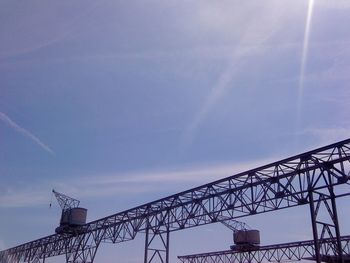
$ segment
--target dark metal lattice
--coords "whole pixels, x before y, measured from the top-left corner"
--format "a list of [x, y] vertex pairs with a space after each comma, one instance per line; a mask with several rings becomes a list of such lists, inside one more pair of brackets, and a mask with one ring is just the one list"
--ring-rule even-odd
[[[309, 240], [307, 241], [293, 242], [282, 244], [271, 245], [244, 251], [239, 251], [229, 250], [189, 255], [181, 256], [177, 256], [182, 263], [240, 263], [244, 262], [259, 263], [267, 261], [270, 262], [297, 261], [304, 259], [309, 260], [316, 260], [316, 254], [314, 244], [314, 240]], [[350, 236], [340, 237], [341, 243], [341, 248], [344, 255], [349, 255], [344, 259], [347, 263], [350, 259]], [[327, 262], [339, 262], [339, 260], [331, 253], [332, 249], [326, 249], [327, 253], [322, 253], [321, 256], [322, 261]], [[333, 246], [335, 239], [325, 239], [324, 244], [329, 247]]]
[[[65, 254], [68, 262], [93, 262], [95, 252], [101, 242], [123, 242], [134, 239], [137, 233], [146, 233], [146, 239], [151, 235], [156, 235], [184, 229], [222, 221], [229, 219], [234, 219], [296, 206], [309, 204], [314, 228], [314, 239], [316, 250], [319, 251], [322, 246], [322, 231], [317, 231], [317, 210], [311, 206], [318, 203], [326, 201], [350, 194], [349, 181], [350, 159], [350, 138], [343, 141], [241, 173], [149, 203], [91, 222], [84, 225], [77, 235], [52, 235], [5, 250], [0, 252], [0, 263], [25, 261], [23, 262], [33, 262], [36, 258], [43, 259], [49, 257]], [[339, 228], [334, 224], [334, 236], [339, 237]], [[156, 233], [150, 234], [149, 228], [158, 229]], [[337, 210], [333, 205], [333, 214]], [[89, 250], [94, 252], [84, 253]], [[337, 187], [343, 185], [347, 187]], [[150, 248], [146, 247], [146, 251]]]
[[66, 210], [71, 208], [75, 208], [79, 206], [80, 202], [79, 200], [72, 198], [64, 194], [58, 192], [54, 190], [52, 190], [52, 191], [56, 198], [62, 210]]

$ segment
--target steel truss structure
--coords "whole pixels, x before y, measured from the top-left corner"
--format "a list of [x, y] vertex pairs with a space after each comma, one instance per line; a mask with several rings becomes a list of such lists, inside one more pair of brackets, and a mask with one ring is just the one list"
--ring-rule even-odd
[[[75, 208], [79, 206], [80, 202], [79, 200], [75, 199], [63, 194], [58, 192], [53, 189], [52, 192], [55, 196], [57, 200], [57, 201], [62, 209], [62, 210], [66, 210], [71, 208]], [[51, 207], [51, 204], [50, 205]]]
[[[315, 260], [316, 258], [314, 240], [309, 240], [307, 241], [293, 242], [289, 243], [264, 246], [249, 250], [243, 251], [225, 250], [227, 251], [212, 252], [192, 255], [180, 256], [177, 258], [183, 263], [236, 263], [249, 262], [253, 263], [270, 262], [299, 261], [303, 259], [308, 260]], [[337, 240], [333, 239], [325, 239], [324, 244], [327, 248], [325, 252], [328, 254], [322, 254], [321, 258], [323, 262], [337, 262], [337, 260], [331, 252], [333, 244]], [[344, 262], [350, 262], [350, 236], [344, 236], [340, 238], [341, 242], [341, 247], [343, 255], [349, 255], [343, 258]]]
[[[330, 244], [324, 242], [328, 238], [332, 238], [331, 247], [335, 255], [341, 259], [343, 255], [341, 248], [340, 232], [335, 199], [350, 194], [349, 180], [350, 176], [350, 139], [342, 141], [232, 176], [210, 183], [152, 202], [85, 224], [76, 234], [58, 234], [49, 236], [8, 249], [0, 252], [0, 263], [35, 262], [44, 262], [46, 258], [65, 254], [67, 263], [74, 262], [92, 263], [97, 250], [101, 243], [106, 242], [118, 243], [134, 239], [138, 233], [146, 234], [145, 249], [145, 263], [154, 262], [169, 263], [169, 236], [172, 231], [177, 231], [192, 227], [235, 219], [302, 205], [309, 205], [313, 231], [316, 260], [320, 263], [322, 252]], [[327, 212], [328, 218], [321, 220], [320, 210]]]

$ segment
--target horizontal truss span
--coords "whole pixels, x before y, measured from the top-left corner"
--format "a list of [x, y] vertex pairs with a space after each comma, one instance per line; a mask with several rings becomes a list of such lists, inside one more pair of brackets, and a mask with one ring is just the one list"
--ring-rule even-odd
[[[294, 242], [288, 243], [264, 246], [250, 250], [242, 251], [229, 250], [182, 256], [177, 256], [182, 263], [225, 263], [246, 262], [259, 263], [267, 261], [269, 262], [298, 261], [304, 259], [315, 259], [315, 255], [314, 240], [309, 240], [307, 241]], [[344, 236], [340, 238], [341, 240], [343, 255], [349, 258], [345, 261], [348, 261], [350, 256], [350, 236]], [[334, 255], [330, 253], [333, 250], [325, 248], [326, 254], [322, 255], [322, 258], [325, 262], [334, 260]], [[331, 246], [335, 241], [335, 239], [326, 239], [324, 245], [327, 246]]]
[[[80, 228], [77, 233], [69, 235], [52, 235], [5, 250], [0, 252], [0, 262], [8, 262], [4, 259], [11, 258], [12, 262], [25, 261], [29, 262], [35, 259], [43, 259], [49, 257], [97, 248], [101, 242], [108, 242], [117, 243], [134, 239], [137, 233], [144, 232], [149, 228], [169, 232], [191, 227], [268, 212], [319, 201], [311, 198], [312, 193], [321, 193], [325, 189], [334, 189], [335, 196], [325, 195], [321, 198], [332, 198], [349, 194], [350, 146], [350, 139], [349, 139], [320, 148], [232, 176], [158, 200], [88, 223]], [[336, 193], [337, 185], [346, 185], [338, 188], [343, 192]]]

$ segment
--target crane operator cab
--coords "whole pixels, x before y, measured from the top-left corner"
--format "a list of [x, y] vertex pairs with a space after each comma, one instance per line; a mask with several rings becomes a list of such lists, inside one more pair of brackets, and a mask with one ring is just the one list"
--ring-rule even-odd
[[244, 251], [255, 250], [259, 249], [260, 243], [260, 232], [257, 230], [249, 230], [245, 229], [243, 230], [239, 230], [234, 232], [233, 236], [234, 242], [235, 245], [231, 246], [231, 249], [237, 251]]

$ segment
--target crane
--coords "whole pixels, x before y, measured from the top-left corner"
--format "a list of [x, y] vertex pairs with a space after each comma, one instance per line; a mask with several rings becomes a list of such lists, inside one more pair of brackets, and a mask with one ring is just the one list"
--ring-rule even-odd
[[[81, 226], [79, 234], [57, 234], [48, 236], [7, 249], [0, 252], [0, 263], [21, 262], [44, 262], [47, 258], [66, 254], [66, 263], [80, 262], [93, 263], [96, 255], [97, 250], [102, 242], [120, 243], [132, 240], [139, 234], [145, 233], [144, 262], [149, 263], [159, 262], [168, 263], [170, 258], [169, 243], [171, 233], [191, 228], [219, 222], [269, 213], [274, 213], [282, 209], [293, 208], [300, 206], [308, 206], [312, 225], [311, 257], [318, 262], [328, 258], [338, 262], [344, 262], [350, 254], [347, 244], [349, 238], [341, 234], [338, 217], [338, 212], [347, 212], [337, 209], [336, 202], [337, 198], [350, 196], [350, 139], [341, 141], [243, 172], [132, 208], [93, 221]], [[247, 249], [243, 246], [230, 250], [239, 256], [217, 259], [210, 257], [210, 262], [232, 262], [232, 260], [254, 262], [262, 259], [278, 261], [285, 255], [289, 260], [293, 260], [295, 255], [301, 247], [287, 250], [283, 247], [277, 250], [268, 250], [265, 246], [258, 249]], [[254, 241], [258, 236], [253, 234], [252, 237], [243, 238], [243, 245], [248, 241]], [[286, 220], [287, 228], [290, 224], [290, 220]], [[257, 255], [255, 251], [263, 251]]]
[[82, 226], [86, 224], [87, 209], [79, 207], [80, 201], [64, 194], [58, 192], [53, 189], [52, 191], [56, 198], [58, 203], [61, 207], [62, 211], [60, 222], [60, 226], [55, 229], [56, 234], [78, 234], [83, 230]]
[[231, 250], [240, 251], [245, 251], [258, 248], [260, 245], [260, 234], [259, 230], [251, 229], [246, 223], [234, 220], [231, 219], [223, 216], [218, 216], [218, 218], [222, 224], [228, 228], [233, 231], [233, 237], [234, 245], [230, 246]]

